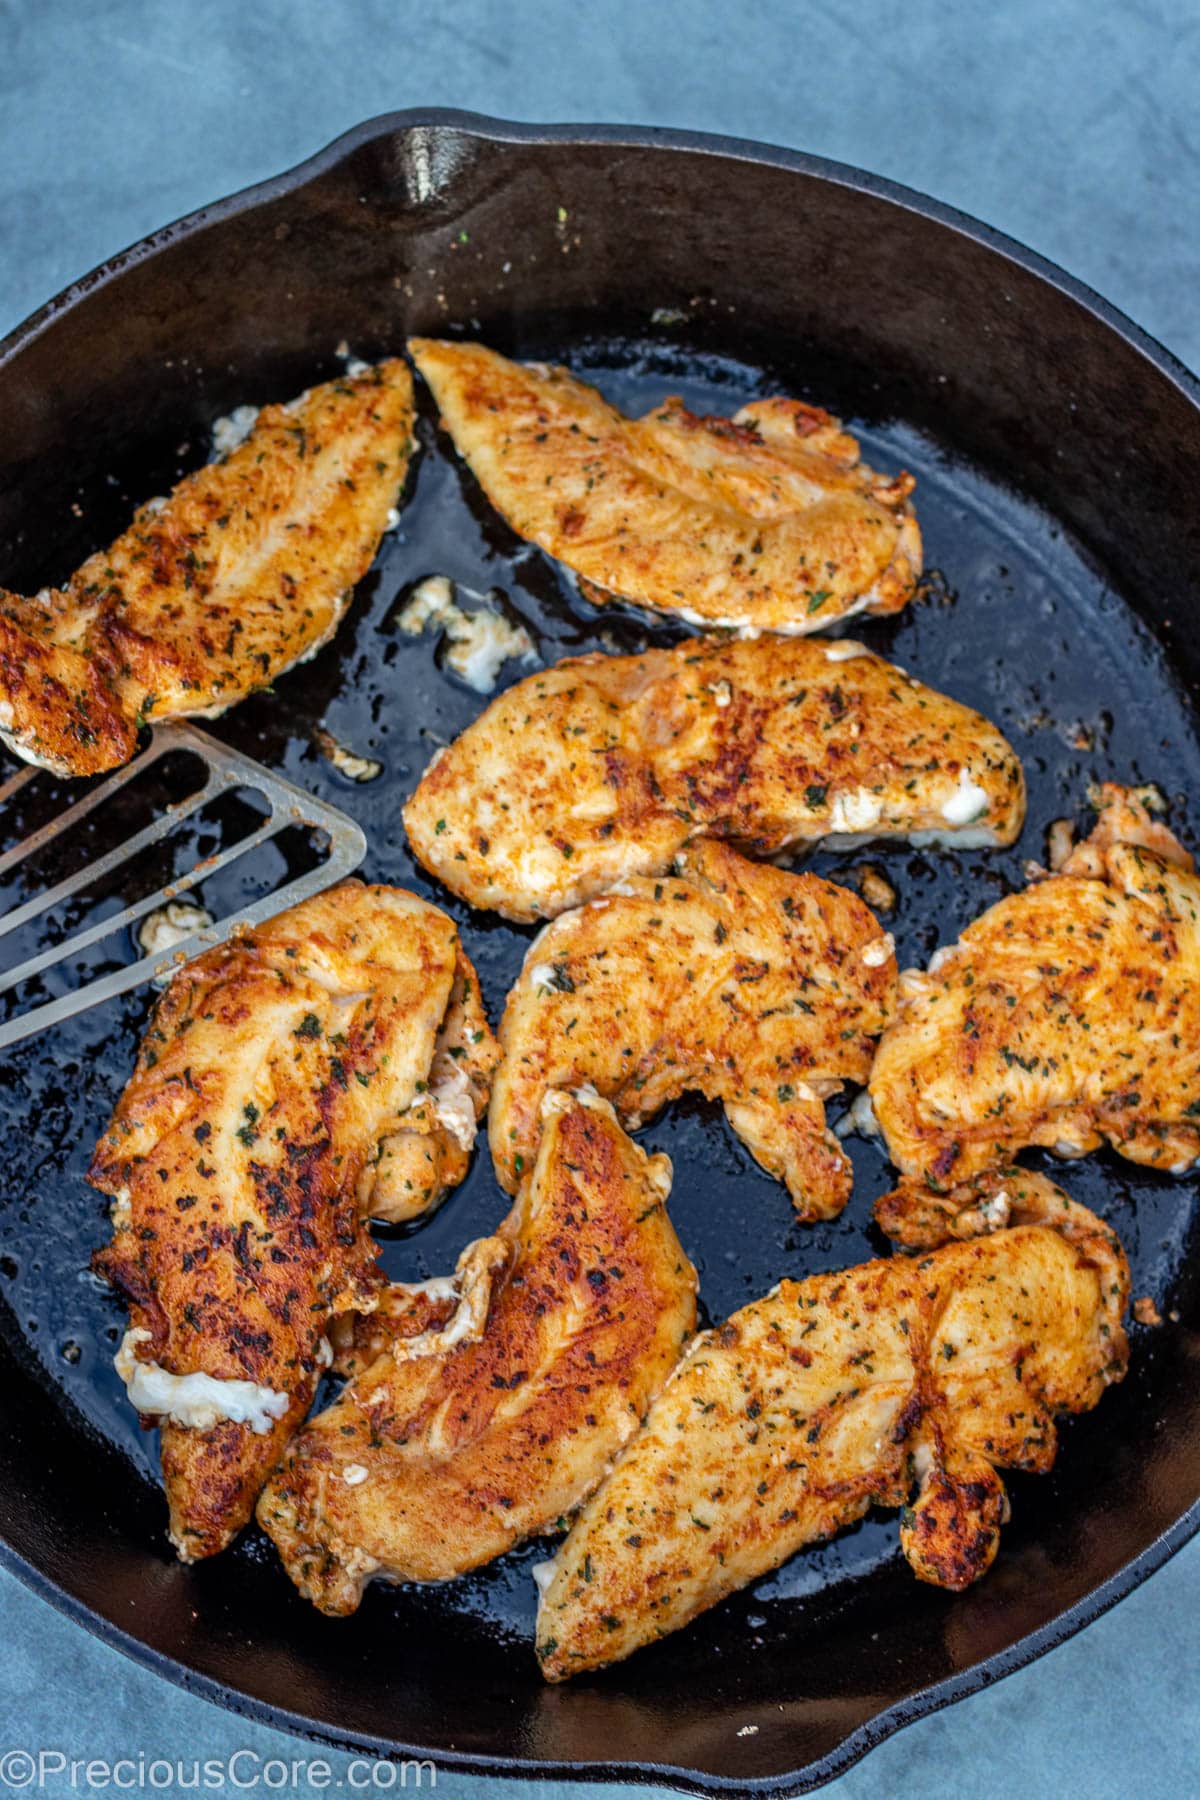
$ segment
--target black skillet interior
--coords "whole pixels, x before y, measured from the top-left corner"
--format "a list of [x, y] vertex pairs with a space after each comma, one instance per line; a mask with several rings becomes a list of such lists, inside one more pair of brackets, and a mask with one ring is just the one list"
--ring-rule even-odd
[[[29, 591], [60, 576], [207, 451], [212, 419], [239, 403], [283, 396], [337, 371], [339, 343], [363, 357], [397, 349], [407, 332], [476, 334], [503, 350], [567, 360], [631, 406], [676, 391], [711, 411], [778, 389], [829, 403], [860, 430], [871, 461], [913, 468], [932, 578], [901, 619], [860, 625], [869, 644], [991, 715], [1020, 749], [1030, 780], [1029, 826], [1013, 851], [940, 854], [891, 847], [867, 854], [895, 883], [901, 963], [920, 961], [1020, 878], [1050, 819], [1084, 809], [1087, 783], [1106, 775], [1161, 784], [1184, 839], [1195, 842], [1200, 760], [1192, 698], [1200, 663], [1194, 596], [1200, 416], [1186, 377], [1093, 299], [1011, 246], [912, 197], [800, 157], [666, 134], [524, 130], [455, 115], [421, 115], [366, 126], [303, 170], [168, 231], [38, 315], [0, 353], [0, 534], [5, 585]], [[123, 1315], [84, 1271], [106, 1228], [104, 1206], [81, 1180], [90, 1148], [129, 1070], [149, 999], [142, 993], [12, 1053], [0, 1079], [0, 1525], [13, 1565], [58, 1602], [147, 1662], [215, 1697], [320, 1735], [499, 1769], [673, 1779], [688, 1787], [795, 1791], [825, 1778], [898, 1723], [1015, 1666], [1109, 1604], [1194, 1530], [1200, 1471], [1196, 1410], [1195, 1182], [1158, 1179], [1104, 1155], [1060, 1172], [1069, 1190], [1115, 1224], [1167, 1323], [1135, 1332], [1131, 1376], [1093, 1415], [1067, 1425], [1053, 1476], [1011, 1482], [1015, 1515], [990, 1578], [958, 1599], [916, 1585], [898, 1560], [894, 1517], [878, 1518], [789, 1564], [678, 1636], [605, 1675], [546, 1690], [530, 1654], [533, 1549], [447, 1588], [372, 1591], [355, 1619], [331, 1624], [301, 1602], [255, 1535], [212, 1563], [184, 1571], [167, 1554], [153, 1438], [139, 1435], [110, 1366]], [[415, 887], [455, 914], [496, 1017], [530, 935], [447, 901], [410, 860], [398, 812], [434, 748], [460, 730], [484, 703], [440, 666], [434, 640], [399, 633], [396, 610], [415, 579], [441, 572], [526, 621], [545, 662], [582, 647], [634, 648], [672, 632], [630, 612], [599, 615], [496, 518], [450, 452], [424, 395], [410, 499], [332, 648], [215, 727], [218, 734], [355, 814], [371, 843], [365, 874]], [[888, 1171], [876, 1148], [856, 1142], [857, 1195], [840, 1222], [798, 1228], [783, 1189], [758, 1171], [707, 1106], [686, 1100], [645, 1133], [675, 1160], [673, 1217], [701, 1272], [704, 1310], [717, 1318], [778, 1280], [880, 1253], [867, 1218]], [[466, 1184], [429, 1223], [387, 1243], [386, 1264], [399, 1277], [440, 1273], [504, 1208], [482, 1155]], [[320, 724], [386, 766], [378, 782], [353, 787], [312, 748]], [[203, 854], [238, 824], [233, 814], [202, 820], [191, 844]], [[48, 779], [4, 824], [6, 836], [56, 797]], [[812, 859], [822, 874], [851, 871], [863, 853]], [[247, 891], [242, 880], [204, 896], [223, 904]], [[255, 867], [277, 880], [283, 857]]]

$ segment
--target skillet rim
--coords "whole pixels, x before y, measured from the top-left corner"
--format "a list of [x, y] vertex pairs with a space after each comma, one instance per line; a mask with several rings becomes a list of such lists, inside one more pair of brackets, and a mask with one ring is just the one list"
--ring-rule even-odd
[[524, 123], [463, 109], [432, 107], [402, 109], [376, 115], [340, 134], [321, 149], [278, 174], [249, 185], [179, 217], [129, 245], [84, 273], [0, 338], [0, 365], [79, 301], [120, 274], [199, 230], [303, 187], [377, 139], [420, 129], [444, 129], [502, 144], [601, 145], [702, 154], [776, 167], [870, 195], [932, 220], [1005, 257], [1077, 303], [1147, 359], [1200, 410], [1200, 377], [1155, 337], [1089, 285], [1046, 256], [972, 214], [897, 181], [838, 160], [738, 136], [669, 127], [612, 125], [597, 123]]
[[[317, 152], [282, 172], [192, 211], [121, 250], [74, 281], [0, 339], [0, 370], [51, 323], [131, 268], [212, 225], [300, 190], [375, 141], [419, 130], [448, 131], [498, 144], [595, 145], [706, 155], [781, 169], [862, 193], [938, 223], [1007, 260], [1079, 305], [1094, 321], [1123, 340], [1200, 411], [1200, 379], [1160, 342], [1092, 288], [1049, 259], [968, 213], [885, 177], [821, 156], [734, 136], [673, 128], [619, 125], [522, 123], [453, 108], [409, 108], [377, 115], [339, 135]], [[700, 1795], [735, 1793], [787, 1796], [810, 1792], [838, 1776], [902, 1727], [979, 1691], [1052, 1650], [1118, 1604], [1200, 1532], [1199, 1497], [1167, 1529], [1082, 1599], [1008, 1647], [885, 1707], [851, 1731], [834, 1749], [793, 1771], [773, 1776], [732, 1779], [666, 1763], [629, 1761], [561, 1763], [519, 1756], [481, 1756], [440, 1749], [431, 1757], [437, 1767], [476, 1775], [667, 1784], [679, 1791]], [[305, 1715], [255, 1698], [146, 1644], [58, 1583], [0, 1535], [0, 1565], [67, 1617], [153, 1673], [234, 1713], [344, 1750], [363, 1750], [387, 1759], [430, 1758], [427, 1747], [319, 1725]]]

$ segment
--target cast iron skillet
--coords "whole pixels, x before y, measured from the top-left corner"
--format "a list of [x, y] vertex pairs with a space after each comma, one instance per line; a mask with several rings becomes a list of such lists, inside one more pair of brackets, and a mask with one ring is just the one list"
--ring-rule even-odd
[[[937, 856], [899, 849], [875, 855], [896, 882], [901, 963], [918, 961], [1021, 877], [1051, 818], [1081, 808], [1087, 782], [1105, 774], [1160, 782], [1185, 838], [1196, 818], [1200, 425], [1196, 384], [1160, 350], [1076, 282], [972, 222], [888, 184], [811, 158], [724, 140], [642, 130], [517, 127], [456, 113], [402, 114], [362, 126], [299, 170], [176, 224], [83, 280], [0, 345], [0, 580], [26, 592], [62, 575], [205, 451], [211, 419], [234, 404], [287, 395], [336, 370], [339, 340], [364, 357], [398, 346], [407, 332], [467, 331], [516, 354], [568, 357], [630, 404], [675, 390], [718, 410], [773, 387], [823, 400], [856, 424], [874, 461], [913, 466], [933, 579], [903, 619], [861, 627], [872, 645], [992, 714], [1018, 745], [1030, 775], [1030, 825], [1014, 851]], [[961, 1598], [918, 1586], [897, 1560], [894, 1518], [869, 1521], [609, 1673], [547, 1690], [530, 1653], [533, 1548], [446, 1589], [373, 1591], [352, 1621], [325, 1621], [295, 1596], [260, 1539], [188, 1572], [167, 1554], [152, 1440], [139, 1436], [110, 1367], [122, 1313], [81, 1271], [107, 1228], [102, 1202], [81, 1181], [89, 1150], [130, 1068], [148, 997], [138, 994], [10, 1057], [0, 1092], [0, 1526], [6, 1562], [44, 1596], [152, 1668], [249, 1714], [335, 1741], [476, 1770], [670, 1780], [691, 1791], [797, 1793], [830, 1777], [900, 1724], [990, 1682], [1077, 1631], [1162, 1563], [1200, 1523], [1194, 1182], [1160, 1179], [1104, 1155], [1055, 1173], [1117, 1226], [1167, 1322], [1135, 1333], [1131, 1376], [1093, 1414], [1066, 1427], [1054, 1476], [1011, 1482], [1015, 1514], [994, 1572]], [[397, 815], [431, 751], [477, 712], [481, 703], [393, 625], [398, 595], [433, 570], [501, 595], [533, 628], [544, 660], [585, 644], [629, 647], [672, 634], [629, 613], [598, 617], [490, 512], [441, 439], [426, 405], [411, 500], [334, 647], [216, 727], [225, 737], [354, 811], [373, 846], [365, 872], [446, 900], [410, 863]], [[856, 1145], [856, 1200], [835, 1226], [795, 1227], [783, 1189], [758, 1172], [706, 1107], [683, 1103], [646, 1134], [675, 1158], [674, 1218], [701, 1272], [708, 1314], [717, 1318], [778, 1279], [877, 1255], [869, 1205], [890, 1179], [876, 1148]], [[395, 1274], [438, 1273], [504, 1210], [484, 1158], [435, 1220], [386, 1246]], [[529, 935], [452, 904], [496, 1015]], [[379, 782], [352, 789], [310, 746], [320, 722], [387, 765]], [[212, 848], [231, 819], [203, 822], [193, 843]], [[857, 857], [816, 856], [816, 868], [845, 876]]]

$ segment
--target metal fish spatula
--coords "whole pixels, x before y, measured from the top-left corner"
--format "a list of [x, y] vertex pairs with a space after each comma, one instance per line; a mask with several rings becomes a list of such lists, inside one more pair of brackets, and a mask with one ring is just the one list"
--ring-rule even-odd
[[[0, 914], [0, 995], [16, 988], [109, 937], [132, 927], [159, 907], [182, 896], [290, 827], [304, 827], [316, 834], [318, 865], [251, 903], [220, 918], [164, 950], [140, 958], [0, 1023], [0, 1050], [168, 972], [193, 955], [225, 940], [237, 926], [256, 924], [285, 907], [304, 900], [357, 869], [366, 854], [366, 840], [360, 827], [346, 815], [187, 723], [173, 722], [154, 727], [149, 745], [138, 756], [0, 856], [0, 880], [76, 826], [169, 752], [184, 751], [198, 759], [204, 770], [198, 786], [135, 833], [76, 872]], [[266, 817], [248, 834], [147, 895], [9, 967], [5, 965], [3, 940], [21, 927], [53, 919], [53, 911], [170, 834], [209, 803], [236, 790], [247, 791], [266, 804]], [[0, 807], [5, 806], [41, 771], [28, 766], [0, 784]]]

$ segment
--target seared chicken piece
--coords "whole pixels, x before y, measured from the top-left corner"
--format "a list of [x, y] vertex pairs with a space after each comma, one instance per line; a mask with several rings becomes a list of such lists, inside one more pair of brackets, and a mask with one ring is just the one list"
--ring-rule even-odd
[[105, 670], [88, 657], [86, 643], [88, 615], [83, 615], [66, 594], [46, 592], [33, 601], [0, 589], [0, 739], [23, 760], [46, 767], [58, 775], [89, 775], [121, 765], [134, 755], [138, 733]]
[[703, 638], [633, 656], [588, 655], [528, 677], [499, 697], [449, 748], [439, 751], [404, 811], [408, 834], [418, 859], [460, 897], [519, 921], [557, 914], [629, 876], [661, 874], [690, 837], [700, 833], [732, 841], [749, 855], [771, 857], [806, 842], [845, 843], [882, 835], [963, 845], [1009, 844], [1021, 830], [1025, 795], [1020, 761], [1000, 733], [977, 713], [916, 681], [849, 639], [834, 644], [763, 637], [750, 642]]
[[673, 397], [640, 420], [629, 419], [565, 369], [513, 363], [478, 344], [412, 339], [408, 346], [438, 405], [443, 423], [489, 499], [513, 529], [585, 579], [590, 599], [623, 600], [702, 624], [791, 633], [811, 633], [859, 611], [894, 613], [911, 598], [921, 567], [921, 539], [908, 499], [914, 484], [910, 475], [883, 476], [861, 462], [858, 443], [829, 413], [799, 401], [773, 397], [746, 405], [732, 418], [695, 416]]
[[264, 407], [248, 437], [223, 458], [188, 475], [167, 499], [148, 502], [121, 538], [85, 562], [62, 591], [46, 591], [33, 600], [0, 594], [0, 735], [19, 756], [66, 776], [91, 774], [129, 760], [141, 721], [179, 715], [214, 716], [314, 654], [331, 638], [374, 555], [405, 478], [412, 445], [412, 382], [406, 364], [392, 359], [362, 374], [317, 386], [289, 404]]
[[1122, 1323], [1130, 1283], [1124, 1255], [1109, 1228], [1042, 1178], [1011, 1171], [943, 1206], [925, 1195], [891, 1196], [882, 1209], [885, 1220], [922, 1258], [900, 1256], [780, 1286], [695, 1341], [543, 1575], [536, 1644], [544, 1675], [554, 1682], [613, 1661], [666, 1634], [801, 1549], [859, 1520], [872, 1505], [902, 1505], [901, 1546], [918, 1578], [957, 1591], [983, 1574], [994, 1557], [1008, 1505], [997, 1467], [1046, 1472], [1056, 1456], [1055, 1413], [1087, 1411], [1126, 1369], [1127, 1348]]
[[[439, 1119], [438, 1058], [452, 1047], [480, 1112], [498, 1050], [472, 996], [475, 984], [452, 923], [434, 907], [400, 890], [347, 882], [198, 957], [181, 970], [156, 1008], [134, 1073], [94, 1156], [88, 1179], [113, 1199], [113, 1243], [95, 1257], [96, 1268], [129, 1300], [131, 1323], [117, 1364], [139, 1412], [162, 1422], [162, 1461], [173, 1542], [185, 1561], [220, 1551], [250, 1516], [259, 1488], [311, 1402], [323, 1357], [322, 1340], [331, 1316], [376, 1304], [375, 1246], [360, 1222], [365, 1214], [431, 1204], [464, 1169], [465, 1113], [457, 1082]], [[403, 1172], [421, 1188], [405, 1193]]]
[[[450, 996], [434, 1041], [432, 1059], [392, 1130], [380, 1140], [374, 1159], [359, 1184], [360, 1205], [372, 1218], [389, 1223], [406, 1223], [431, 1210], [467, 1173], [480, 1119], [487, 1108], [492, 1078], [501, 1053], [482, 1007], [477, 978], [455, 935], [456, 948]], [[444, 971], [440, 964], [429, 964], [435, 1005], [439, 1004]], [[426, 907], [441, 929], [451, 923], [434, 907]]]
[[834, 1216], [850, 1197], [851, 1165], [825, 1124], [824, 1101], [847, 1081], [866, 1081], [876, 1038], [891, 1014], [895, 985], [893, 943], [860, 899], [827, 881], [750, 862], [716, 841], [696, 840], [682, 860], [682, 871], [658, 881], [636, 879], [552, 922], [534, 942], [508, 1000], [499, 1033], [504, 1056], [493, 1090], [488, 1133], [498, 1180], [511, 1193], [536, 1153], [546, 1090], [593, 1086], [632, 1129], [689, 1088], [722, 1101], [730, 1125], [763, 1167], [786, 1183], [798, 1211], [807, 1220]]
[[258, 1514], [301, 1592], [327, 1613], [353, 1612], [369, 1579], [435, 1582], [476, 1568], [571, 1511], [601, 1480], [614, 1454], [633, 1433], [694, 1328], [696, 1278], [665, 1213], [671, 1168], [665, 1157], [648, 1158], [621, 1130], [609, 1106], [553, 1094], [537, 1160], [498, 1236], [471, 1247], [460, 1267], [462, 1297], [452, 1318], [431, 1316], [429, 1294], [400, 1289], [389, 1309], [359, 1322], [350, 1366], [355, 1376], [336, 1403], [302, 1430], [259, 1499]]
[[1200, 1157], [1200, 884], [1188, 855], [1147, 809], [1148, 793], [1106, 786], [1096, 796], [1101, 818], [1092, 836], [1065, 856], [1059, 871], [1000, 901], [969, 926], [955, 945], [938, 951], [927, 970], [902, 976], [900, 1010], [881, 1041], [870, 1081], [870, 1101], [892, 1158], [902, 1172], [948, 1185], [1011, 1157], [1022, 1145], [1041, 1145], [1063, 1156], [1079, 1156], [1106, 1141], [1130, 1160], [1181, 1174]]

